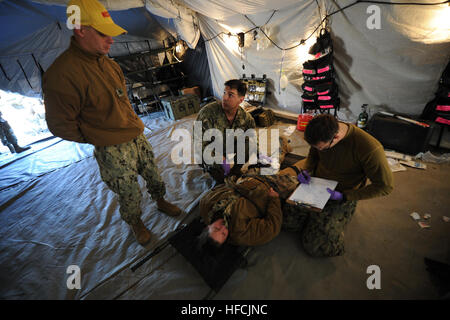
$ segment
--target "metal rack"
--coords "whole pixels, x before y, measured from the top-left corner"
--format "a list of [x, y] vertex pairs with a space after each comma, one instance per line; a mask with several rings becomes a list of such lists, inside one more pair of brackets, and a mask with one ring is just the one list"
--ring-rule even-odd
[[240, 80], [247, 84], [247, 92], [245, 96], [244, 101], [246, 101], [252, 105], [259, 106], [264, 106], [266, 102], [267, 90], [267, 79], [265, 73], [262, 78], [256, 78], [253, 73], [250, 78], [246, 77], [244, 73], [243, 76]]
[[[168, 47], [143, 51], [129, 54], [124, 56], [112, 57], [119, 65], [123, 71], [125, 77], [128, 94], [131, 103], [137, 114], [148, 114], [148, 113], [162, 110], [162, 106], [161, 99], [165, 97], [176, 96], [180, 88], [184, 87], [187, 76], [181, 71], [181, 64], [183, 61], [178, 58], [175, 51], [176, 42]], [[163, 60], [160, 59], [161, 54], [165, 54]]]

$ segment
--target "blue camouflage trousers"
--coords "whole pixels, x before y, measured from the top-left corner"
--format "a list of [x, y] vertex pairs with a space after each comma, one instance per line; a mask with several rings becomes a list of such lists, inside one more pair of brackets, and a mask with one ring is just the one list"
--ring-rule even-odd
[[17, 144], [18, 142], [16, 137], [14, 133], [9, 124], [5, 121], [0, 121], [0, 138], [3, 145], [8, 146], [8, 144], [18, 145]]
[[138, 222], [142, 213], [140, 205], [142, 199], [142, 195], [138, 180], [138, 175], [142, 176], [146, 182], [146, 186], [153, 200], [161, 198], [165, 195], [165, 185], [160, 176], [156, 165], [151, 145], [143, 134], [142, 134], [128, 142], [116, 145], [95, 147], [94, 154], [98, 164], [101, 177], [108, 187], [118, 196], [120, 207], [119, 211], [122, 219], [129, 224], [134, 224]]
[[345, 254], [344, 241], [344, 229], [351, 220], [356, 209], [357, 201], [348, 201], [341, 203], [333, 201], [329, 201], [321, 212], [316, 212], [300, 206], [285, 203], [283, 209], [283, 220], [282, 229], [298, 233], [302, 245], [305, 251], [310, 255], [316, 257], [326, 257], [339, 256]]

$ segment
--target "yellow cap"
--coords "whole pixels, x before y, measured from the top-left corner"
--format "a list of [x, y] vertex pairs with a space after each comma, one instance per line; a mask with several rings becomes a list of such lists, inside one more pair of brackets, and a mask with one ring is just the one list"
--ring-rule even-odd
[[90, 26], [102, 33], [108, 36], [114, 37], [127, 32], [126, 30], [115, 24], [105, 7], [97, 0], [70, 0], [68, 4], [68, 8], [72, 5], [78, 6], [80, 10], [80, 25]]

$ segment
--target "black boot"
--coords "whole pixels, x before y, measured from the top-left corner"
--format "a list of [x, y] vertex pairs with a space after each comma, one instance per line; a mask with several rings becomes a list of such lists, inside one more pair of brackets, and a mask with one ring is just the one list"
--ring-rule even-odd
[[11, 144], [7, 144], [7, 146], [9, 149], [11, 153], [16, 153], [14, 146]]
[[27, 150], [31, 148], [31, 147], [28, 146], [24, 147], [23, 148], [18, 145], [15, 145], [14, 147], [16, 152], [19, 153], [20, 153]]

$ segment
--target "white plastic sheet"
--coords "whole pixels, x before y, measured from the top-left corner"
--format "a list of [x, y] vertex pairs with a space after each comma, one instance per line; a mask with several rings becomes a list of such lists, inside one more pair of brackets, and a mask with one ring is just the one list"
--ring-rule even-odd
[[[29, 169], [26, 173], [18, 173], [13, 167], [23, 168], [31, 166], [26, 157], [1, 169], [2, 178], [6, 174], [18, 174], [18, 179], [12, 179], [9, 186], [3, 186], [0, 195], [0, 298], [5, 299], [54, 299], [113, 298], [127, 282], [122, 282], [112, 291], [101, 293], [100, 288], [113, 279], [116, 275], [146, 254], [175, 229], [181, 221], [187, 217], [187, 213], [177, 218], [169, 217], [158, 211], [155, 203], [146, 191], [145, 182], [140, 176], [139, 181], [143, 195], [141, 206], [143, 212], [142, 219], [152, 233], [152, 242], [145, 248], [139, 245], [134, 238], [129, 227], [120, 217], [117, 197], [101, 179], [96, 161], [92, 155], [92, 147], [64, 141], [39, 152], [35, 160], [41, 156], [38, 170]], [[166, 199], [187, 212], [191, 211], [203, 193], [212, 187], [212, 179], [197, 165], [174, 165], [170, 158], [170, 152], [176, 142], [170, 140], [171, 133], [177, 128], [192, 129], [192, 119], [174, 122], [160, 118], [152, 120], [145, 119], [147, 128], [144, 133], [152, 145], [156, 161], [167, 190]], [[66, 284], [68, 276], [66, 270], [71, 265], [78, 265], [81, 271], [81, 290], [69, 290]], [[133, 276], [139, 279], [153, 264], [149, 264]], [[52, 147], [54, 152], [53, 157], [47, 157], [45, 152], [50, 152]], [[67, 144], [63, 152], [56, 152], [63, 144]]]

